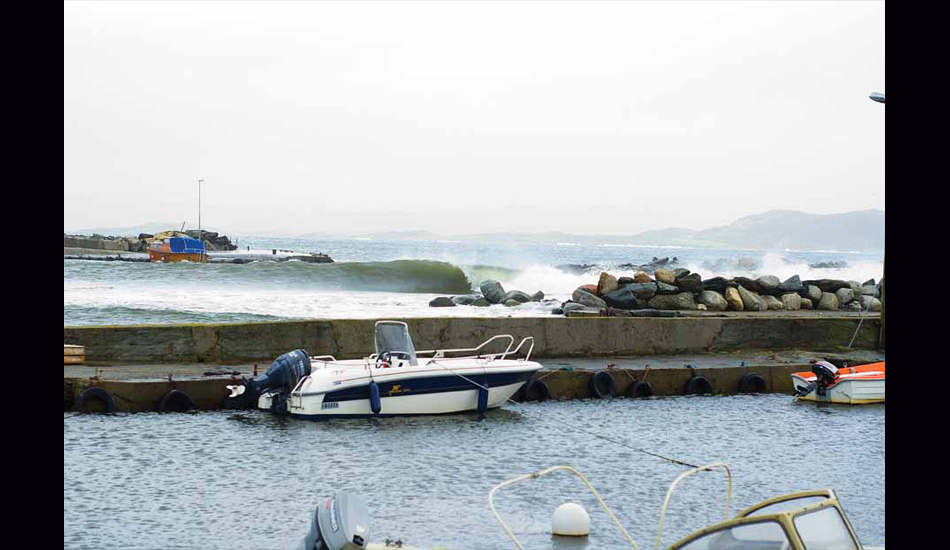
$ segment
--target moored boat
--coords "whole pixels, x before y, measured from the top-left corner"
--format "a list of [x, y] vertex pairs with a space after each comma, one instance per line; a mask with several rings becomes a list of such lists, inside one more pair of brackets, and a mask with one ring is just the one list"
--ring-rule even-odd
[[791, 374], [793, 385], [796, 389], [795, 398], [807, 401], [849, 404], [885, 403], [885, 361], [853, 367], [838, 368], [823, 360], [814, 364], [811, 372], [800, 372]]
[[[337, 360], [331, 356], [310, 357], [305, 350], [297, 350], [280, 356], [265, 374], [232, 387], [232, 397], [243, 395], [257, 402], [258, 408], [297, 417], [316, 420], [334, 418], [439, 414], [479, 411], [501, 407], [542, 365], [530, 360], [534, 338], [526, 337], [514, 348], [514, 338], [509, 335], [497, 335], [475, 348], [415, 351], [406, 323], [395, 321], [378, 321], [375, 326], [375, 354], [359, 360]], [[484, 350], [499, 342], [508, 344], [503, 352], [487, 354]], [[526, 357], [514, 359], [523, 349]]]
[[172, 262], [188, 261], [193, 262], [207, 262], [209, 258], [205, 244], [198, 240], [185, 236], [171, 236], [163, 238], [155, 238], [149, 242], [148, 251], [151, 261]]

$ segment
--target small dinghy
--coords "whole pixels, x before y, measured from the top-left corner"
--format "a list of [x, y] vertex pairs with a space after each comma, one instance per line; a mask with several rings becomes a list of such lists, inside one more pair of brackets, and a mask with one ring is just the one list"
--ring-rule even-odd
[[[280, 356], [265, 373], [238, 386], [230, 386], [232, 398], [242, 395], [257, 402], [258, 408], [309, 419], [442, 414], [484, 410], [500, 407], [543, 366], [529, 359], [534, 346], [533, 337], [524, 338], [515, 348], [513, 336], [499, 334], [475, 348], [415, 351], [406, 323], [395, 321], [378, 321], [375, 326], [375, 354], [359, 360], [337, 360], [331, 356], [309, 357], [305, 350], [297, 350]], [[508, 342], [504, 352], [487, 354], [483, 351], [499, 343]], [[525, 357], [514, 359], [526, 346]]]
[[811, 372], [792, 373], [792, 383], [796, 389], [795, 398], [808, 401], [850, 404], [885, 403], [885, 362], [876, 363], [839, 369], [825, 361], [819, 361], [814, 364]]

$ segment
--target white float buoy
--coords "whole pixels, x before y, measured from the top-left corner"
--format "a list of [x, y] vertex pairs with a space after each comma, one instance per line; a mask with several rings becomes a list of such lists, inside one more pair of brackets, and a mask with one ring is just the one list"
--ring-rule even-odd
[[583, 507], [575, 503], [566, 503], [559, 506], [555, 511], [552, 518], [552, 531], [554, 535], [565, 536], [588, 536], [590, 531], [590, 519], [588, 514]]

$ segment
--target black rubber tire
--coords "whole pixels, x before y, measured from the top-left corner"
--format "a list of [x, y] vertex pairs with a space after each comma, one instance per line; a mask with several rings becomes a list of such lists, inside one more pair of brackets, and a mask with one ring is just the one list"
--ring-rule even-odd
[[612, 398], [617, 396], [617, 386], [613, 379], [608, 372], [602, 370], [597, 372], [589, 379], [589, 389], [591, 397], [604, 398]]
[[629, 398], [646, 398], [654, 396], [654, 391], [652, 387], [648, 382], [641, 381], [639, 382], [634, 382], [629, 385], [627, 389], [626, 396]]
[[687, 395], [696, 395], [709, 394], [713, 393], [712, 386], [710, 382], [705, 378], [701, 376], [694, 376], [686, 382], [684, 393]]
[[542, 402], [547, 401], [550, 397], [550, 390], [547, 384], [542, 380], [531, 379], [525, 383], [522, 389], [522, 402]]
[[173, 389], [164, 395], [159, 402], [157, 406], [158, 412], [185, 412], [196, 409], [196, 406], [192, 398], [186, 393], [177, 389]]
[[[99, 387], [90, 387], [82, 391], [76, 401], [76, 410], [83, 412], [101, 412], [112, 413], [116, 411], [117, 407], [114, 397], [105, 390]], [[95, 402], [101, 403], [105, 410], [88, 410], [90, 404]]]
[[739, 385], [739, 393], [765, 393], [766, 389], [766, 383], [763, 377], [756, 373], [747, 373], [742, 378]]

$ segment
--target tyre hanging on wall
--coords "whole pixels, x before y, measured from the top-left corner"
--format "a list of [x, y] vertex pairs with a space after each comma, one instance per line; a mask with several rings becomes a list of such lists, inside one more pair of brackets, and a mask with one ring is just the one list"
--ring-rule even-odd
[[76, 410], [83, 412], [101, 412], [112, 413], [116, 411], [117, 407], [114, 397], [104, 389], [95, 386], [84, 389], [76, 400]]
[[543, 380], [531, 379], [525, 383], [521, 392], [522, 402], [544, 402], [550, 398], [550, 390], [548, 386]]
[[651, 385], [645, 381], [640, 381], [638, 382], [633, 382], [628, 386], [626, 394], [627, 398], [646, 398], [654, 396], [654, 391]]
[[176, 389], [172, 389], [163, 396], [157, 405], [158, 412], [186, 412], [197, 408], [192, 398], [186, 393]]
[[602, 370], [597, 372], [589, 379], [589, 389], [591, 397], [604, 398], [612, 398], [617, 396], [617, 387], [615, 382], [608, 372]]
[[765, 393], [767, 385], [763, 377], [754, 372], [745, 374], [740, 381], [739, 388], [739, 393]]
[[686, 382], [684, 393], [687, 395], [694, 395], [713, 394], [712, 384], [704, 377], [695, 375]]

